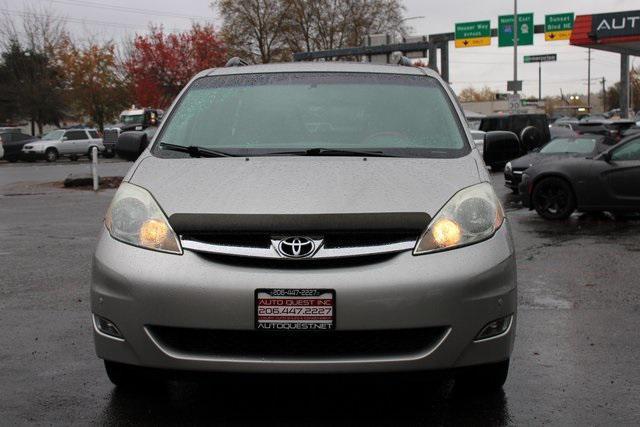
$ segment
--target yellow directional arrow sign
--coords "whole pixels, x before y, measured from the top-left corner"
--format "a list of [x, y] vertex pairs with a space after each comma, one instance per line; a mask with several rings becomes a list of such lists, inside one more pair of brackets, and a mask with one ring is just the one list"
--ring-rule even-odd
[[487, 46], [491, 45], [491, 37], [479, 37], [481, 38], [458, 39], [455, 40], [455, 47], [458, 48], [474, 47], [483, 46]]
[[545, 33], [545, 41], [549, 41], [568, 40], [571, 38], [572, 30], [566, 30], [564, 31], [559, 31], [549, 32]]
[[455, 34], [455, 44], [456, 48], [462, 48], [483, 46], [487, 46], [491, 45], [491, 34], [490, 21], [476, 21], [478, 22], [460, 23], [456, 23]]
[[569, 40], [571, 37], [574, 21], [574, 13], [562, 13], [564, 14], [546, 15], [545, 18], [545, 41]]

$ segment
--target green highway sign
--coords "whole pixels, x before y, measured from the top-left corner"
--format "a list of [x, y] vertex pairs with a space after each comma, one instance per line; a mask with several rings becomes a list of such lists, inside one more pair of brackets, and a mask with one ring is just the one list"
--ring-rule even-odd
[[552, 62], [557, 61], [557, 54], [546, 54], [544, 55], [530, 55], [524, 56], [524, 63], [531, 63], [548, 62]]
[[570, 39], [573, 28], [574, 20], [574, 13], [562, 13], [564, 14], [545, 15], [545, 40], [549, 41], [566, 40]]
[[[518, 14], [518, 45], [533, 45], [534, 33], [534, 13]], [[498, 31], [499, 47], [504, 47], [513, 46], [513, 32], [514, 15], [505, 15], [499, 16], [498, 23]]]
[[456, 23], [455, 28], [455, 47], [460, 48], [482, 46], [486, 46], [491, 44], [491, 24], [489, 20], [485, 21], [480, 21], [464, 23]]

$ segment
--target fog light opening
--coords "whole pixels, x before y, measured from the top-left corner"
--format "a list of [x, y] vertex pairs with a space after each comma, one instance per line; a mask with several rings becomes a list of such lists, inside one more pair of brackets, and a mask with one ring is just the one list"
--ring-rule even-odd
[[111, 321], [107, 319], [94, 314], [94, 323], [97, 330], [99, 332], [110, 337], [117, 338], [122, 340], [124, 339], [122, 335], [116, 325]]
[[507, 316], [490, 322], [482, 328], [475, 338], [475, 341], [479, 341], [484, 340], [498, 336], [506, 332], [510, 327], [512, 320], [512, 315]]

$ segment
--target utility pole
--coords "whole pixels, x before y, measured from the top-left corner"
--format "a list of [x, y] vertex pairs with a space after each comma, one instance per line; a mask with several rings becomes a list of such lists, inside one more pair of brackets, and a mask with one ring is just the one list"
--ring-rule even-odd
[[539, 92], [538, 101], [541, 101], [542, 99], [542, 74], [541, 63], [543, 62], [538, 62], [539, 66]]
[[514, 95], [517, 95], [518, 91], [517, 85], [518, 77], [518, 61], [517, 57], [518, 49], [518, 27], [519, 29], [518, 17], [517, 0], [514, 0], [514, 13], [513, 32], [514, 54], [513, 60], [514, 64], [514, 78], [513, 76], [514, 84]]
[[629, 54], [621, 54], [621, 76], [620, 83], [621, 81], [620, 102], [621, 118], [625, 119], [629, 117], [629, 97], [630, 93], [629, 58]]
[[603, 112], [605, 112], [607, 111], [606, 104], [606, 81], [605, 77], [602, 77], [601, 84], [602, 82], [602, 100]]
[[589, 48], [588, 51], [588, 86], [587, 99], [588, 109], [591, 114], [591, 48]]

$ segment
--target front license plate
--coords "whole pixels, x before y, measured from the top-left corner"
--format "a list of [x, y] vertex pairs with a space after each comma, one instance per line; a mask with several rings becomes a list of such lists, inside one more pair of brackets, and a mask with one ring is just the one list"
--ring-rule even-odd
[[271, 330], [275, 331], [282, 330], [311, 331], [311, 330], [326, 331], [334, 329], [336, 312], [335, 299], [335, 291], [326, 289], [259, 289], [255, 291], [256, 309], [256, 330]]

